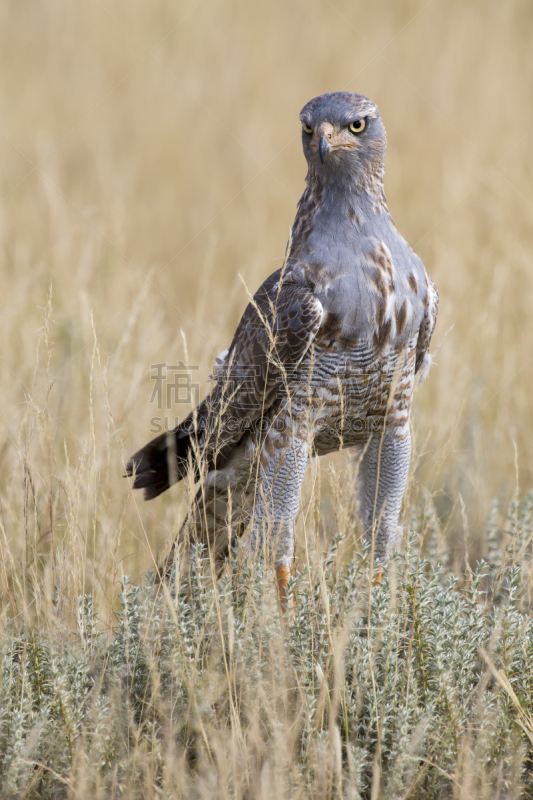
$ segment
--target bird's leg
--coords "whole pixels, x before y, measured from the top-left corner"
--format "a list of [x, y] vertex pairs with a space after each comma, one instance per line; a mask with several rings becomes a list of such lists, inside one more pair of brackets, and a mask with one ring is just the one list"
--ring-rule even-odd
[[372, 585], [375, 587], [379, 587], [381, 584], [382, 579], [383, 575], [383, 568], [380, 564], [376, 570], [374, 574]]
[[[278, 588], [278, 593], [282, 611], [285, 612], [287, 608], [287, 597], [288, 585], [291, 574], [291, 569], [287, 566], [278, 566], [276, 569], [276, 576]], [[293, 604], [292, 597], [289, 605], [292, 609]]]
[[358, 473], [360, 511], [365, 531], [365, 537], [374, 564], [379, 565], [380, 570], [374, 578], [374, 584], [379, 585], [382, 574], [382, 565], [386, 563], [393, 548], [399, 539], [398, 519], [407, 480], [411, 453], [410, 429], [404, 427], [400, 430], [388, 429], [382, 434], [376, 433], [368, 444], [360, 461]]
[[250, 548], [252, 556], [259, 555], [264, 549], [275, 565], [279, 597], [283, 608], [287, 601], [287, 591], [294, 555], [294, 532], [296, 519], [299, 509], [301, 488], [308, 458], [307, 432], [295, 424], [298, 416], [293, 411], [291, 415], [287, 414], [282, 420], [283, 424], [273, 424], [266, 435], [261, 448], [258, 479], [250, 538]]

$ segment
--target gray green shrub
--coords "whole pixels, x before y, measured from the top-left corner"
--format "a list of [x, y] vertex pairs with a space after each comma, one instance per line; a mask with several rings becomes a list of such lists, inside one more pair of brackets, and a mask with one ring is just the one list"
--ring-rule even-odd
[[235, 549], [228, 569], [219, 580], [213, 580], [207, 553], [196, 547], [180, 575], [180, 564], [164, 590], [149, 573], [142, 587], [123, 579], [116, 629], [111, 636], [100, 629], [91, 596], [79, 597], [75, 631], [57, 609], [57, 624], [47, 633], [31, 628], [20, 630], [12, 619], [1, 633], [0, 740], [0, 794], [1, 798], [122, 797], [251, 798], [259, 797], [436, 798], [461, 797], [511, 798], [532, 796], [531, 745], [533, 738], [533, 625], [530, 613], [531, 525], [532, 497], [510, 508], [508, 533], [501, 533], [493, 513], [488, 523], [491, 549], [486, 560], [458, 580], [440, 557], [431, 504], [426, 510], [425, 526], [430, 532], [423, 557], [415, 527], [385, 573], [381, 587], [374, 587], [365, 555], [351, 550], [348, 536], [338, 536], [323, 555], [315, 553], [289, 586], [295, 613], [283, 616], [278, 609], [271, 570], [245, 564]]

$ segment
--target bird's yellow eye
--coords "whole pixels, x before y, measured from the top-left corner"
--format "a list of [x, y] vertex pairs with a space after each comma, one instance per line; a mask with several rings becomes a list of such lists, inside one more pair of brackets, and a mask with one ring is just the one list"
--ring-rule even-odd
[[355, 120], [349, 124], [349, 129], [352, 133], [356, 134], [360, 133], [364, 130], [366, 126], [366, 122], [364, 118], [363, 119]]
[[305, 122], [302, 121], [302, 129], [308, 134], [312, 134], [313, 130], [312, 128], [308, 126]]

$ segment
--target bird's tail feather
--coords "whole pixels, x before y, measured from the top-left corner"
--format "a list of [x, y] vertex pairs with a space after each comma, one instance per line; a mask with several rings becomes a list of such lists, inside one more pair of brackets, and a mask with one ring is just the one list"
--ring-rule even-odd
[[207, 417], [207, 407], [205, 401], [179, 425], [171, 431], [162, 434], [147, 444], [131, 457], [126, 467], [126, 476], [134, 478], [133, 489], [144, 489], [144, 499], [149, 500], [155, 498], [187, 475], [192, 463], [197, 478], [199, 469], [197, 462], [198, 443], [201, 439]]

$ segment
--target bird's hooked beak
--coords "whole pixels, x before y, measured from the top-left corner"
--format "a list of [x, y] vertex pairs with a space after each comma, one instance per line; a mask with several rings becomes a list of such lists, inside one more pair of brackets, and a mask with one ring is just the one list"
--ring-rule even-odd
[[318, 148], [320, 158], [323, 165], [326, 156], [331, 152], [331, 146], [327, 139], [325, 135], [321, 135], [319, 139]]
[[318, 151], [322, 165], [326, 158], [333, 148], [332, 144], [335, 140], [336, 131], [332, 123], [326, 121], [321, 122], [316, 130], [316, 135], [318, 138]]

